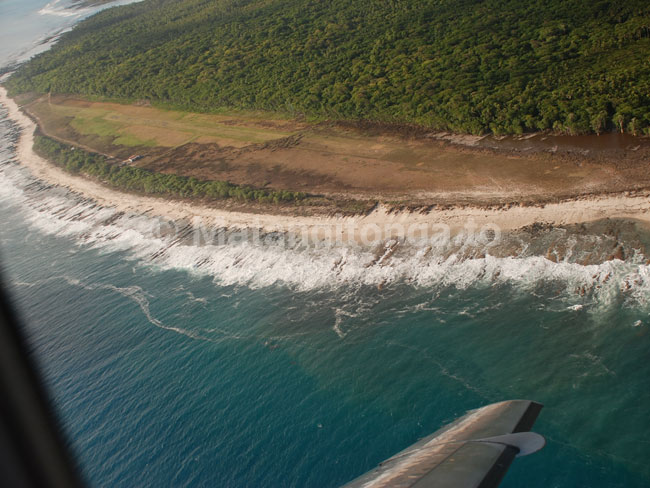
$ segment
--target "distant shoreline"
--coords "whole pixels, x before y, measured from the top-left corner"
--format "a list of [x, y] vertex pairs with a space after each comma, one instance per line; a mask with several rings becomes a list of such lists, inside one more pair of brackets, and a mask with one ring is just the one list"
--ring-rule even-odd
[[537, 206], [512, 206], [498, 209], [467, 205], [432, 210], [425, 212], [393, 211], [384, 205], [380, 205], [367, 215], [347, 217], [325, 216], [298, 216], [254, 213], [216, 209], [204, 205], [120, 192], [86, 178], [69, 174], [35, 154], [32, 147], [36, 124], [22, 112], [14, 100], [8, 98], [5, 88], [0, 87], [0, 102], [9, 110], [9, 117], [22, 129], [17, 148], [18, 159], [34, 176], [47, 182], [67, 188], [94, 200], [100, 205], [114, 208], [120, 211], [144, 214], [174, 220], [188, 220], [198, 224], [214, 227], [255, 228], [270, 232], [304, 232], [308, 230], [316, 237], [328, 239], [333, 236], [358, 242], [372, 230], [374, 237], [379, 240], [403, 237], [400, 232], [410, 233], [414, 228], [433, 228], [437, 226], [447, 226], [453, 234], [461, 232], [469, 226], [480, 228], [487, 226], [504, 231], [515, 230], [538, 223], [550, 224], [557, 226], [590, 222], [606, 218], [634, 219], [650, 224], [650, 195], [648, 191], [585, 197]]

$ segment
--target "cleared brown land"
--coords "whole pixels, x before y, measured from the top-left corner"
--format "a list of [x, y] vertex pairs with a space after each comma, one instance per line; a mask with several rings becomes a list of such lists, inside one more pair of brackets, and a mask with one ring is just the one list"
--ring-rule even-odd
[[147, 106], [88, 101], [70, 97], [44, 97], [24, 107], [37, 119], [45, 134], [122, 160], [135, 153], [144, 156], [134, 164], [156, 171], [276, 189], [296, 190], [337, 197], [380, 200], [413, 204], [539, 202], [588, 194], [650, 188], [650, 144], [644, 140], [632, 151], [619, 148], [593, 151], [588, 155], [579, 150], [519, 150], [511, 141], [496, 149], [478, 146], [471, 148], [451, 143], [425, 131], [373, 126], [369, 124], [310, 124], [296, 120], [269, 118], [268, 114], [251, 112], [210, 115], [164, 110]]

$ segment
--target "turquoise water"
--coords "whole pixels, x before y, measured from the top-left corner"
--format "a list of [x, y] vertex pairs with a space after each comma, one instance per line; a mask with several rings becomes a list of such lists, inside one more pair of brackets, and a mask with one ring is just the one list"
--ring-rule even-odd
[[[151, 220], [98, 208], [67, 191], [41, 186], [12, 161], [16, 133], [0, 109], [0, 247], [4, 271], [83, 474], [92, 486], [291, 486], [334, 487], [344, 483], [471, 408], [504, 399], [529, 398], [546, 404], [535, 427], [549, 442], [541, 453], [515, 461], [502, 487], [650, 487], [648, 406], [650, 402], [650, 273], [641, 250], [648, 236], [640, 227], [618, 222], [610, 239], [597, 226], [585, 233], [557, 231], [519, 235], [492, 255], [458, 258], [437, 252], [399, 252], [387, 266], [368, 266], [372, 252], [361, 249], [285, 249], [271, 243], [242, 242], [196, 248], [150, 235]], [[613, 240], [626, 242], [628, 262], [597, 260], [583, 265], [585, 255], [601, 255], [611, 248]], [[572, 248], [558, 264], [542, 258], [548, 246]], [[44, 3], [33, 2], [20, 15], [30, 15]]]
[[[647, 312], [615, 306], [602, 315], [568, 308], [541, 284], [535, 293], [524, 293], [511, 286], [425, 289], [396, 284], [381, 290], [367, 286], [297, 292], [281, 285], [255, 289], [239, 286], [219, 286], [210, 278], [140, 266], [123, 253], [101, 252], [25, 228], [23, 220], [3, 215], [3, 258], [29, 333], [86, 476], [95, 486], [337, 486], [470, 408], [506, 398], [535, 398], [547, 405], [535, 428], [550, 440], [543, 453], [516, 461], [503, 486], [648, 486], [647, 454], [648, 354], [647, 326], [631, 327], [636, 320], [647, 320]], [[358, 310], [346, 316], [341, 325], [348, 331], [343, 340], [331, 330], [338, 310]]]

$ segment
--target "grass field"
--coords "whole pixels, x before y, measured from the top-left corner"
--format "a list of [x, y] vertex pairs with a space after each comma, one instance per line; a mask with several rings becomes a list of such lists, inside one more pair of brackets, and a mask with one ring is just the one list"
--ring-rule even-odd
[[192, 142], [207, 143], [216, 143], [223, 146], [241, 147], [253, 143], [262, 143], [281, 137], [286, 137], [302, 127], [285, 121], [265, 121], [264, 124], [271, 124], [273, 128], [265, 128], [253, 117], [240, 115], [235, 118], [225, 115], [208, 115], [166, 110], [150, 107], [86, 101], [61, 97], [53, 99], [43, 99], [33, 104], [31, 108], [47, 126], [68, 124], [80, 134], [112, 139], [112, 144], [125, 146], [174, 147]]
[[138, 154], [137, 166], [163, 173], [172, 173], [207, 180], [221, 180], [260, 188], [288, 190], [327, 195], [346, 195], [356, 199], [386, 199], [391, 201], [436, 203], [537, 201], [594, 192], [628, 189], [650, 184], [648, 172], [639, 173], [636, 163], [620, 171], [616, 161], [588, 161], [576, 156], [562, 157], [546, 153], [498, 152], [463, 148], [425, 137], [406, 137], [396, 132], [330, 124], [315, 124], [254, 112], [236, 112], [213, 114], [200, 114], [143, 106], [94, 101], [62, 96], [45, 97], [27, 102], [26, 109], [36, 118], [45, 134], [64, 142], [121, 159]]

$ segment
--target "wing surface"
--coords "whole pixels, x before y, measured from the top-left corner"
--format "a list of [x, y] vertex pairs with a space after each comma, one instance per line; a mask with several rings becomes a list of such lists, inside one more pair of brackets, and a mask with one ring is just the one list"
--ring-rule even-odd
[[399, 488], [490, 488], [498, 485], [515, 457], [538, 451], [544, 444], [544, 438], [530, 431], [542, 407], [539, 403], [526, 400], [510, 400], [489, 405], [473, 410], [383, 462], [376, 468], [347, 484], [343, 488], [380, 488], [384, 487]]

